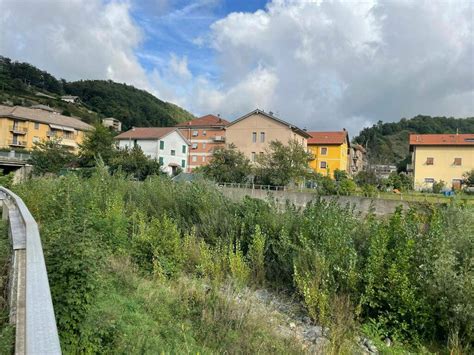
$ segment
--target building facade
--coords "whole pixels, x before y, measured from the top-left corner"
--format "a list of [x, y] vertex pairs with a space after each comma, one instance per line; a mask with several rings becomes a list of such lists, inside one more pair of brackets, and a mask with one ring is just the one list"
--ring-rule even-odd
[[226, 143], [228, 146], [233, 145], [254, 163], [258, 154], [263, 154], [269, 146], [270, 142], [275, 141], [279, 141], [285, 144], [292, 140], [295, 140], [306, 148], [307, 146], [307, 140], [310, 136], [307, 132], [295, 126], [276, 117], [271, 112], [267, 113], [257, 109], [231, 122], [226, 128]]
[[474, 169], [474, 134], [410, 134], [410, 150], [412, 153], [412, 165], [414, 180], [414, 189], [419, 190], [428, 189], [432, 188], [433, 183], [443, 181], [448, 188], [460, 188], [464, 173]]
[[368, 162], [367, 158], [366, 149], [362, 146], [358, 144], [351, 144], [350, 149], [350, 173], [351, 175], [355, 175], [360, 172], [366, 170], [368, 166]]
[[106, 118], [102, 119], [102, 125], [116, 132], [121, 132], [122, 128], [122, 123], [118, 119], [111, 117]]
[[349, 159], [350, 153], [350, 145], [348, 133], [345, 129], [344, 131], [328, 132], [308, 132], [311, 136], [308, 140], [308, 149], [313, 155], [314, 159], [310, 163], [310, 167], [316, 172], [327, 176], [334, 177], [334, 170], [343, 170], [350, 174], [350, 163]]
[[119, 149], [130, 149], [135, 146], [139, 146], [146, 156], [159, 162], [163, 171], [170, 175], [174, 175], [181, 169], [186, 172], [190, 143], [176, 127], [147, 127], [145, 128], [133, 128], [130, 130], [122, 133], [115, 137], [118, 143]]
[[212, 115], [208, 115], [186, 122], [178, 124], [176, 126], [187, 140], [191, 143], [188, 159], [188, 171], [191, 171], [197, 167], [198, 167], [208, 164], [212, 156], [214, 149], [225, 146], [225, 126], [230, 123], [221, 117]]
[[8, 106], [0, 105], [0, 147], [14, 149], [22, 148], [28, 150], [33, 148], [35, 143], [51, 139], [59, 139], [60, 144], [71, 149], [72, 152], [77, 152], [80, 144], [83, 140], [86, 132], [92, 130], [93, 127], [77, 118], [62, 115], [56, 112], [45, 110], [38, 108], [30, 108], [18, 106]]

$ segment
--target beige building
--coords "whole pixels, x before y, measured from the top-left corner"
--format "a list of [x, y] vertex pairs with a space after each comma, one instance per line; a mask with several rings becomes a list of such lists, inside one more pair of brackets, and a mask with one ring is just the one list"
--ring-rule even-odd
[[307, 132], [295, 126], [276, 117], [271, 112], [267, 113], [261, 110], [257, 109], [231, 122], [226, 128], [226, 141], [227, 145], [234, 145], [252, 161], [255, 161], [258, 154], [263, 154], [268, 147], [271, 141], [279, 141], [283, 143], [287, 143], [291, 140], [295, 140], [302, 144], [307, 149], [307, 139], [311, 137]]
[[368, 165], [366, 150], [364, 147], [358, 144], [351, 144], [350, 149], [350, 173], [351, 175], [355, 175], [360, 172], [366, 170]]
[[118, 119], [111, 117], [106, 118], [102, 119], [102, 125], [112, 130], [117, 132], [121, 132], [122, 128], [121, 120], [120, 122]]
[[448, 188], [459, 188], [465, 172], [474, 169], [474, 134], [410, 134], [410, 150], [412, 153], [412, 164], [414, 179], [414, 188], [417, 190], [430, 189], [434, 182], [444, 181]]

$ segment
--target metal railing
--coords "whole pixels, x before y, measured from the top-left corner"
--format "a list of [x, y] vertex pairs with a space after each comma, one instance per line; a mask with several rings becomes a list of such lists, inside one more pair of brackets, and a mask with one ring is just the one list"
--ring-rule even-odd
[[289, 189], [285, 186], [282, 186], [264, 185], [248, 183], [217, 183], [218, 188], [219, 187], [224, 187], [241, 188], [245, 188], [257, 190], [282, 191], [286, 191]]
[[13, 151], [8, 152], [2, 151], [0, 151], [0, 160], [25, 161], [29, 160], [31, 156], [29, 153], [21, 153]]
[[15, 125], [11, 125], [9, 128], [10, 131], [16, 134], [26, 134], [28, 130], [26, 127], [19, 126]]
[[3, 207], [2, 219], [9, 219], [10, 238], [13, 251], [10, 274], [9, 291], [10, 321], [15, 324], [15, 354], [61, 354], [60, 344], [45, 263], [38, 226], [36, 222], [21, 198], [6, 188], [0, 186], [0, 197]]
[[26, 141], [14, 140], [9, 140], [8, 143], [9, 145], [14, 146], [26, 147], [27, 144]]

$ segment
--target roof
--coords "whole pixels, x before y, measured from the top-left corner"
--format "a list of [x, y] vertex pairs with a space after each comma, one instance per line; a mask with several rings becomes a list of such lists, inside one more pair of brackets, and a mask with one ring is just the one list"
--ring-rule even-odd
[[41, 109], [35, 109], [19, 106], [10, 106], [0, 105], [0, 117], [7, 117], [15, 119], [20, 119], [33, 121], [47, 124], [60, 125], [84, 131], [93, 129], [93, 127], [77, 118], [62, 115], [57, 113], [51, 112]]
[[191, 144], [188, 141], [176, 127], [135, 127], [131, 129], [116, 136], [115, 139], [120, 140], [136, 139], [151, 140], [159, 139], [175, 131], [189, 144]]
[[292, 124], [289, 123], [277, 117], [272, 113], [266, 113], [265, 111], [258, 109], [255, 110], [231, 122], [227, 127], [231, 126], [255, 114], [260, 114], [265, 116], [275, 121], [287, 126], [296, 133], [306, 138], [310, 138], [310, 135], [305, 131]]
[[463, 145], [474, 146], [474, 134], [410, 134], [410, 146], [425, 145], [441, 145], [446, 146], [459, 145]]
[[188, 127], [197, 127], [218, 126], [225, 126], [229, 124], [229, 121], [226, 120], [218, 116], [212, 115], [213, 114], [209, 114], [189, 121], [176, 124], [175, 127], [181, 127], [179, 128]]
[[322, 144], [333, 145], [341, 145], [346, 141], [349, 143], [348, 131], [342, 130], [344, 131], [321, 132], [308, 132], [312, 138], [309, 138], [307, 144], [309, 145], [313, 144], [318, 145]]
[[49, 106], [41, 104], [37, 104], [39, 105], [34, 105], [29, 108], [38, 109], [40, 109], [45, 110], [51, 112], [55, 112], [60, 113], [62, 112], [58, 110]]

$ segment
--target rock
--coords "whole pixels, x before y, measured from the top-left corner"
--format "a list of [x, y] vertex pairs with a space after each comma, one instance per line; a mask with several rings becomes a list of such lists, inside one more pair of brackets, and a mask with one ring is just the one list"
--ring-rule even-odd
[[289, 325], [290, 328], [292, 329], [296, 328], [296, 324], [293, 322], [292, 321]]
[[367, 339], [366, 340], [364, 343], [365, 347], [367, 348], [370, 353], [378, 353], [378, 349], [377, 348], [373, 343], [371, 340]]
[[318, 338], [322, 336], [322, 328], [318, 326], [308, 326], [303, 332], [304, 338], [309, 341], [315, 341], [317, 337]]
[[388, 337], [387, 336], [384, 340], [384, 342], [387, 347], [391, 347], [392, 343], [391, 339]]

